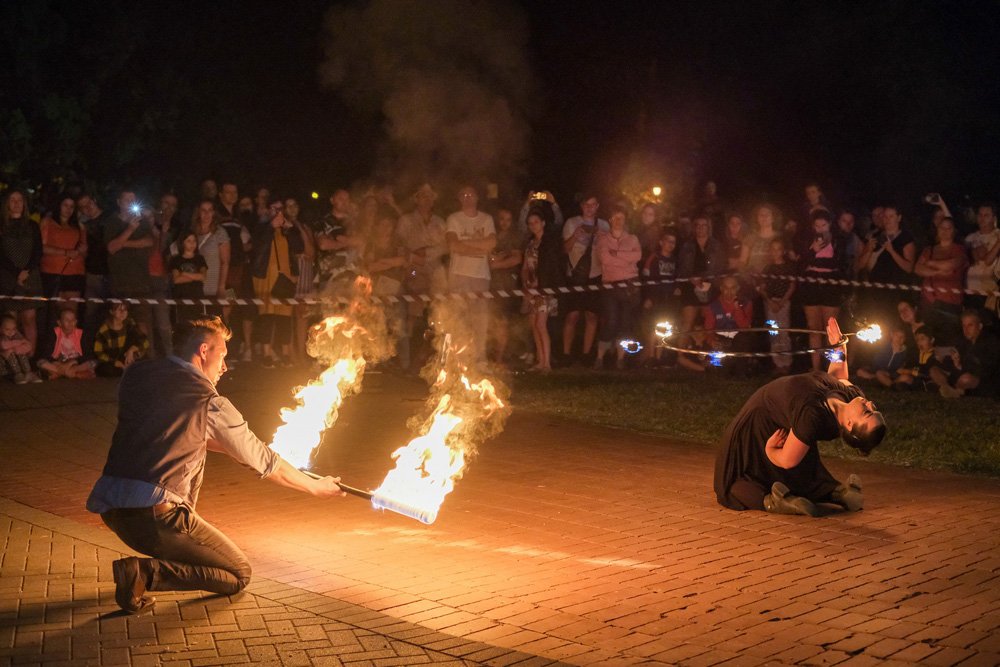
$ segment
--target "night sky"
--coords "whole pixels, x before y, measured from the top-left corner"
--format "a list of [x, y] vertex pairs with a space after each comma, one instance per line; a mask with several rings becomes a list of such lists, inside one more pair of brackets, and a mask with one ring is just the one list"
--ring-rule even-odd
[[[927, 191], [942, 191], [951, 201], [997, 195], [1000, 166], [1000, 48], [1000, 5], [994, 2], [598, 2], [521, 2], [504, 10], [522, 14], [516, 33], [497, 42], [519, 51], [528, 68], [527, 94], [515, 104], [530, 129], [525, 150], [509, 180], [524, 188], [549, 187], [565, 198], [582, 189], [614, 190], [630, 163], [639, 163], [681, 188], [712, 177], [732, 199], [772, 198], [797, 202], [803, 183], [817, 178], [836, 202], [873, 202], [877, 197], [916, 201]], [[367, 3], [333, 3], [314, 0], [279, 3], [108, 2], [5, 2], [0, 10], [0, 90], [0, 166], [9, 180], [75, 173], [98, 182], [125, 181], [189, 191], [203, 175], [236, 177], [245, 188], [262, 182], [294, 195], [349, 184], [384, 169], [385, 118], [378, 108], [361, 108], [320, 80], [329, 34], [323, 22], [331, 6], [360, 7]], [[492, 11], [493, 5], [472, 2], [464, 12]], [[445, 31], [461, 26], [462, 10], [455, 21], [441, 22]]]

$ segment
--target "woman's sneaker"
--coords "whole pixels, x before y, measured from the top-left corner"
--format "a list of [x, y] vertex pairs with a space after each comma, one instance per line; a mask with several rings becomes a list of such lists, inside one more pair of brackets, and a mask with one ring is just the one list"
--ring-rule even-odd
[[791, 495], [787, 486], [780, 482], [774, 482], [771, 493], [764, 498], [764, 506], [766, 511], [770, 513], [793, 515], [802, 515], [814, 517], [819, 516], [819, 511], [815, 504], [807, 498]]

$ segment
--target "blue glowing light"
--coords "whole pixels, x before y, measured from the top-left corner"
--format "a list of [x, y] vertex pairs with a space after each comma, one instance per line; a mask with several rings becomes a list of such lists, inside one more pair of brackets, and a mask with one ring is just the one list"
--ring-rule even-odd
[[643, 348], [642, 344], [638, 341], [629, 339], [624, 339], [619, 342], [620, 347], [624, 350], [625, 353], [632, 354], [638, 354]]
[[777, 329], [779, 328], [778, 323], [774, 320], [766, 320], [765, 325], [773, 331], [768, 331], [769, 335], [774, 336], [778, 335]]
[[842, 350], [838, 349], [829, 349], [824, 352], [824, 355], [829, 362], [833, 363], [842, 362], [844, 358], [844, 354]]
[[724, 352], [715, 351], [709, 354], [709, 359], [712, 366], [718, 367], [722, 367], [722, 359], [726, 356]]

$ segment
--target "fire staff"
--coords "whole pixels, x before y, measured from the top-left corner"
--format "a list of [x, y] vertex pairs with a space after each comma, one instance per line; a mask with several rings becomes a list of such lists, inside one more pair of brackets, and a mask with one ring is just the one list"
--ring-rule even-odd
[[336, 477], [311, 478], [290, 465], [255, 436], [232, 403], [217, 393], [216, 384], [227, 369], [225, 360], [230, 332], [218, 317], [199, 319], [179, 325], [173, 341], [177, 356], [136, 363], [126, 371], [119, 387], [118, 423], [105, 466], [87, 501], [87, 510], [100, 514], [105, 523], [131, 548], [150, 558], [127, 557], [113, 562], [117, 604], [126, 612], [135, 613], [149, 609], [155, 601], [146, 591], [203, 590], [223, 594], [236, 594], [249, 584], [252, 569], [245, 555], [232, 541], [198, 514], [195, 508], [202, 482], [207, 450], [223, 452], [268, 480], [319, 497], [344, 496]]
[[816, 516], [820, 513], [815, 503], [833, 503], [851, 511], [860, 510], [863, 505], [860, 480], [853, 474], [845, 485], [835, 479], [822, 463], [818, 449], [819, 442], [839, 437], [866, 456], [881, 442], [886, 432], [884, 417], [856, 386], [849, 382], [846, 345], [836, 320], [831, 318], [826, 326], [830, 345], [836, 345], [828, 371], [784, 377], [768, 383], [753, 394], [727, 428], [716, 462], [714, 485], [717, 501], [725, 507], [736, 510], [764, 510], [772, 513]]

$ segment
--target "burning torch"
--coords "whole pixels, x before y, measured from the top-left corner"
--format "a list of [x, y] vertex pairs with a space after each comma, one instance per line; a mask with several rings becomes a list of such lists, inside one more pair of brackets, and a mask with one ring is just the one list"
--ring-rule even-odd
[[[429, 525], [435, 521], [438, 513], [436, 509], [423, 508], [389, 496], [382, 492], [376, 491], [367, 491], [342, 483], [337, 483], [341, 490], [350, 495], [370, 501], [374, 509], [389, 510]], [[321, 479], [323, 477], [307, 470], [301, 470], [305, 474], [314, 479]]]

